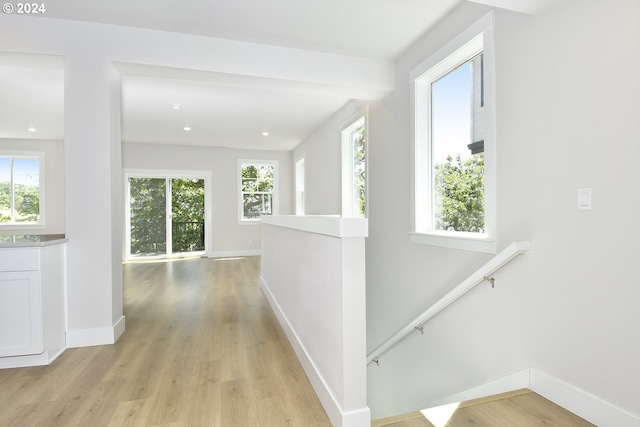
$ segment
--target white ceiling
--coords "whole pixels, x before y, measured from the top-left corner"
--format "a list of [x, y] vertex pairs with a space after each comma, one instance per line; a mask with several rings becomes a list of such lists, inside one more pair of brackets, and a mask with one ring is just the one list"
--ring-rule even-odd
[[[163, 0], [113, 0], [100, 2], [83, 0], [58, 0], [46, 4], [46, 18], [57, 18], [153, 29], [349, 56], [391, 61], [462, 0], [325, 0], [318, 2], [295, 0], [193, 0], [189, 1]], [[355, 96], [353, 91], [310, 90], [306, 86], [284, 85], [276, 79], [249, 79], [217, 73], [179, 71], [122, 64], [115, 64], [122, 76], [122, 142], [181, 144], [290, 150]], [[63, 139], [63, 58], [37, 58], [27, 55], [0, 53], [0, 138]], [[171, 108], [174, 102], [184, 107], [177, 111]], [[486, 4], [499, 0], [475, 0]], [[37, 132], [29, 132], [26, 128], [36, 126]], [[184, 132], [183, 126], [190, 126], [192, 131]], [[267, 138], [261, 134], [266, 130], [271, 134]]]
[[315, 2], [300, 0], [193, 0], [186, 1], [166, 0], [118, 0], [100, 1], [78, 0], [57, 0], [46, 4], [46, 17], [105, 23], [191, 34], [308, 50], [383, 59], [394, 59], [396, 55], [460, 0], [324, 0]]
[[[2, 53], [0, 59], [0, 138], [21, 138], [62, 139], [63, 135], [63, 69], [64, 63], [62, 57], [41, 55], [37, 56]], [[37, 129], [33, 133], [27, 129]]]

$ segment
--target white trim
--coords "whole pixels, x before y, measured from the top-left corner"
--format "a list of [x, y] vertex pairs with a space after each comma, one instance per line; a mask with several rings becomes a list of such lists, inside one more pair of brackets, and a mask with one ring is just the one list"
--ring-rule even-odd
[[365, 218], [345, 218], [337, 216], [314, 216], [308, 215], [304, 216], [288, 215], [280, 215], [278, 216], [262, 216], [261, 219], [262, 224], [289, 228], [317, 234], [321, 234], [333, 237], [343, 238], [350, 237], [368, 237], [368, 220]]
[[[213, 246], [212, 222], [213, 222], [212, 215], [213, 197], [212, 172], [200, 170], [178, 170], [156, 169], [124, 169], [123, 172], [124, 179], [123, 204], [125, 211], [124, 226], [123, 253], [124, 261], [129, 261], [139, 259], [131, 256], [130, 227], [130, 208], [129, 197], [130, 191], [129, 182], [129, 178], [134, 177], [154, 178], [165, 179], [171, 178], [204, 179], [205, 183], [205, 198], [204, 202], [205, 210], [204, 218], [205, 226], [205, 246], [204, 253], [208, 254]], [[169, 254], [161, 257], [168, 258], [174, 254]], [[167, 209], [171, 205], [167, 202]], [[166, 220], [170, 221], [169, 215]], [[171, 237], [167, 235], [167, 240]], [[184, 256], [184, 254], [176, 254]]]
[[261, 256], [261, 249], [248, 249], [246, 250], [241, 250], [219, 251], [214, 251], [207, 256], [210, 258], [215, 258], [238, 257]]
[[343, 125], [340, 132], [341, 138], [341, 167], [342, 171], [341, 190], [342, 195], [341, 200], [342, 206], [341, 211], [343, 217], [356, 217], [361, 218], [362, 216], [354, 212], [353, 187], [354, 189], [353, 176], [353, 168], [354, 164], [353, 153], [353, 146], [351, 136], [354, 130], [362, 126], [364, 127], [365, 172], [365, 218], [367, 217], [368, 209], [368, 135], [368, 107], [365, 107], [356, 114]]
[[[465, 250], [490, 253], [496, 253], [496, 216], [497, 212], [496, 191], [495, 92], [494, 14], [490, 12], [477, 21], [420, 64], [410, 72], [411, 124], [412, 133], [411, 146], [412, 159], [411, 166], [411, 240], [415, 243]], [[429, 117], [430, 103], [430, 82], [480, 52], [484, 54], [484, 88], [485, 104], [484, 108], [485, 172], [485, 233], [465, 233], [433, 230], [431, 184], [430, 124], [424, 120], [416, 120], [416, 116]]]
[[366, 407], [351, 411], [344, 411], [304, 346], [293, 329], [288, 319], [274, 297], [263, 277], [261, 275], [260, 280], [260, 287], [269, 302], [304, 370], [331, 422], [334, 427], [361, 427], [370, 426], [371, 418], [370, 409]]
[[125, 317], [124, 315], [120, 317], [120, 319], [114, 324], [113, 328], [114, 338], [114, 342], [118, 340], [120, 337], [125, 331]]
[[485, 31], [494, 26], [494, 12], [491, 11], [478, 20], [442, 47], [413, 69], [410, 73], [410, 79], [412, 82], [434, 66], [445, 59], [452, 53]]
[[570, 384], [536, 369], [530, 368], [530, 389], [544, 397], [596, 425], [603, 427], [609, 426], [614, 427], [636, 427], [640, 425], [640, 415], [633, 414], [615, 406], [593, 395]]
[[[19, 158], [37, 158], [39, 163], [39, 175], [38, 179], [39, 199], [39, 218], [38, 222], [26, 223], [0, 223], [0, 229], [10, 230], [15, 229], [42, 229], [46, 228], [46, 205], [45, 207], [46, 197], [45, 186], [46, 184], [45, 171], [46, 153], [42, 151], [2, 150], [0, 153], [0, 157]], [[13, 184], [13, 178], [11, 174], [10, 179]]]
[[294, 159], [293, 167], [294, 173], [294, 191], [295, 213], [297, 215], [305, 215], [305, 190], [306, 180], [305, 157], [305, 153], [303, 152]]
[[239, 220], [237, 224], [237, 225], [242, 226], [259, 226], [260, 224], [260, 218], [254, 218], [256, 219], [251, 219]]
[[444, 234], [447, 232], [439, 232], [421, 233], [413, 232], [408, 234], [410, 234], [412, 243], [416, 243], [455, 249], [493, 254], [497, 254], [497, 244], [496, 240], [487, 238], [485, 234], [473, 235], [474, 233], [466, 233]]
[[633, 414], [623, 409], [617, 407], [577, 387], [534, 368], [526, 368], [521, 370], [481, 385], [443, 398], [428, 402], [424, 408], [430, 408], [446, 404], [465, 401], [526, 388], [555, 403], [582, 418], [596, 425], [603, 427], [636, 427], [640, 425], [640, 415]]
[[238, 224], [244, 224], [259, 223], [259, 219], [244, 219], [243, 214], [242, 183], [242, 165], [262, 165], [273, 166], [274, 170], [274, 187], [272, 193], [272, 215], [278, 215], [279, 211], [279, 161], [270, 159], [237, 159], [237, 193]]
[[103, 345], [114, 344], [124, 331], [125, 327], [125, 317], [123, 316], [110, 327], [86, 329], [68, 330], [66, 333], [66, 348], [76, 348]]
[[40, 366], [45, 366], [50, 364], [58, 358], [67, 348], [62, 348], [55, 353], [50, 355], [48, 350], [46, 350], [42, 353], [34, 355], [4, 357], [0, 358], [0, 369]]

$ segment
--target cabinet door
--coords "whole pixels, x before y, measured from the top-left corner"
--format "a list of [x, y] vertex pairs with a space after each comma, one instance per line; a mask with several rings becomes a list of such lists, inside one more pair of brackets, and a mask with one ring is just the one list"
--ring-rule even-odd
[[0, 272], [0, 357], [21, 355], [38, 354], [43, 352], [42, 339], [41, 303], [39, 275], [37, 271], [24, 271], [20, 272]]

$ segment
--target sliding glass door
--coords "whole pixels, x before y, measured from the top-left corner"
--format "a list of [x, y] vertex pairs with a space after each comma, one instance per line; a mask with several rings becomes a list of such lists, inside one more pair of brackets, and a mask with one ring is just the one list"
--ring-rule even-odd
[[129, 210], [130, 254], [134, 256], [165, 255], [167, 251], [167, 207], [166, 200], [167, 196], [166, 185], [166, 179], [141, 177], [137, 178], [131, 177], [129, 181]]
[[201, 177], [162, 177], [128, 176], [127, 181], [129, 199], [127, 209], [127, 258], [154, 256], [158, 257], [189, 253], [205, 252], [205, 179]]
[[205, 204], [204, 179], [170, 179], [171, 195], [171, 225], [170, 229], [171, 239], [171, 253], [200, 252], [205, 250]]

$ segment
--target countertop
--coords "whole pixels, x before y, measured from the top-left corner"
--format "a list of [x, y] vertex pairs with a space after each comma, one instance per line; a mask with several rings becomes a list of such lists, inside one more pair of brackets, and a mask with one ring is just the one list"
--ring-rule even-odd
[[23, 247], [42, 247], [64, 243], [68, 241], [64, 234], [47, 234], [43, 235], [0, 235], [0, 248]]

